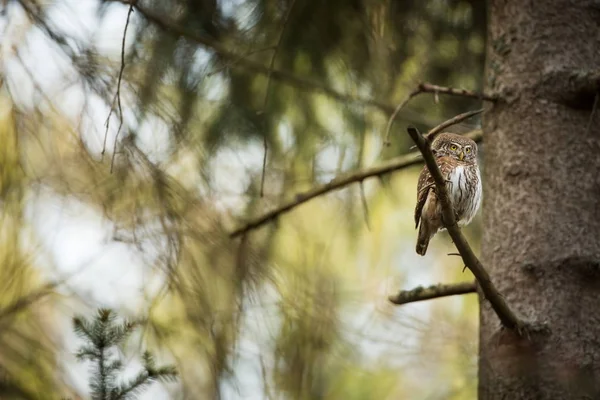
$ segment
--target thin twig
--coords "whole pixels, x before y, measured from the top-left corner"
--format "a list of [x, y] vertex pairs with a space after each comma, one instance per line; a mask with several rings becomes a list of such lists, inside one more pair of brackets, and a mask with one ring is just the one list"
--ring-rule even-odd
[[435, 182], [435, 190], [442, 208], [442, 216], [445, 226], [449, 233], [453, 241], [465, 264], [471, 271], [475, 277], [485, 297], [490, 303], [503, 325], [507, 328], [516, 330], [519, 334], [523, 333], [525, 324], [517, 318], [517, 317], [508, 306], [503, 297], [498, 291], [492, 282], [489, 275], [474, 253], [458, 227], [452, 206], [451, 200], [448, 194], [446, 186], [446, 182], [440, 171], [430, 146], [431, 142], [425, 138], [421, 134], [414, 126], [407, 129], [409, 135], [418, 147]]
[[271, 58], [268, 70], [267, 79], [262, 110], [261, 112], [264, 118], [263, 146], [264, 152], [261, 177], [260, 193], [260, 197], [264, 197], [264, 186], [266, 171], [266, 167], [268, 151], [267, 128], [265, 115], [268, 103], [270, 91], [272, 73], [273, 73], [276, 57], [281, 45], [289, 18], [294, 7], [295, 0], [292, 0], [282, 22], [282, 25], [277, 42], [274, 48]]
[[405, 107], [412, 98], [422, 93], [419, 85], [416, 90], [411, 91], [408, 95], [402, 102], [397, 105], [389, 119], [387, 124], [384, 145], [388, 147], [391, 143], [389, 140], [390, 135], [392, 126], [395, 120], [401, 109]]
[[398, 114], [408, 103], [414, 97], [422, 93], [434, 93], [436, 104], [439, 100], [437, 96], [440, 94], [444, 94], [463, 97], [479, 99], [493, 102], [497, 101], [497, 97], [481, 93], [463, 89], [459, 89], [435, 85], [425, 82], [418, 84], [415, 89], [411, 91], [403, 101], [397, 105], [389, 119], [386, 128], [386, 132], [384, 144], [388, 147], [391, 143], [389, 140], [391, 128]]
[[435, 139], [435, 137], [445, 129], [451, 126], [459, 123], [463, 121], [481, 113], [485, 110], [480, 108], [480, 110], [470, 111], [456, 116], [438, 125], [429, 131], [424, 137], [431, 142]]
[[[381, 176], [413, 165], [421, 164], [423, 160], [421, 153], [417, 152], [413, 152], [392, 159], [379, 165], [367, 168], [348, 174], [343, 174], [333, 179], [329, 182], [325, 184], [319, 185], [303, 193], [297, 194], [294, 198], [271, 210], [250, 220], [243, 226], [236, 229], [230, 233], [230, 237], [234, 238], [245, 232], [256, 229], [276, 219], [281, 215], [315, 198], [330, 192], [341, 189], [351, 184], [359, 182], [368, 178]], [[478, 142], [482, 139], [482, 132], [479, 128], [464, 135]]]
[[367, 227], [368, 230], [371, 231], [370, 220], [368, 204], [365, 193], [364, 186], [364, 181], [360, 181], [359, 183], [360, 189], [360, 194], [363, 208], [365, 223]]
[[491, 102], [496, 102], [498, 99], [498, 97], [479, 92], [464, 89], [460, 89], [435, 85], [425, 82], [419, 85], [420, 89], [424, 92], [438, 94], [443, 94], [455, 96], [464, 97], [483, 100]]
[[[121, 65], [118, 78], [116, 94], [120, 123], [116, 134], [113, 148], [113, 152], [111, 160], [110, 171], [112, 174], [117, 150], [118, 138], [122, 128], [123, 124], [123, 116], [121, 100], [121, 95], [120, 91], [121, 87], [122, 77], [125, 67], [125, 49], [127, 32], [130, 20], [130, 17], [134, 9], [134, 5], [135, 4], [131, 3], [128, 11], [122, 40], [121, 57]], [[115, 107], [111, 107], [111, 114], [114, 108]], [[108, 130], [108, 123], [107, 125], [107, 132]], [[110, 113], [109, 116], [110, 119]]]
[[420, 286], [410, 290], [404, 290], [388, 298], [390, 302], [396, 305], [400, 305], [409, 303], [438, 298], [471, 293], [476, 293], [476, 282], [461, 282], [463, 283], [449, 284], [441, 284], [424, 287]]
[[[107, 91], [103, 88], [99, 88], [95, 86], [93, 80], [90, 75], [85, 73], [79, 62], [80, 52], [77, 52], [68, 44], [72, 41], [67, 39], [64, 35], [56, 33], [44, 19], [41, 15], [40, 7], [36, 4], [30, 4], [30, 2], [26, 0], [17, 0], [30, 19], [35, 22], [37, 27], [49, 37], [57, 46], [71, 61], [83, 82], [88, 83], [91, 90], [107, 104], [113, 104], [113, 100], [110, 100]], [[135, 0], [131, 1], [135, 4]], [[77, 47], [84, 47], [81, 45]]]
[[260, 198], [264, 197], [264, 185], [266, 174], [266, 168], [268, 152], [268, 143], [266, 135], [266, 131], [264, 136], [263, 139], [263, 155], [262, 170], [261, 175], [260, 194]]
[[107, 143], [108, 135], [110, 124], [110, 120], [112, 116], [114, 109], [115, 103], [117, 99], [117, 95], [116, 92], [111, 103], [109, 113], [105, 121], [105, 132], [102, 149], [101, 151], [102, 161], [106, 151], [106, 147]]

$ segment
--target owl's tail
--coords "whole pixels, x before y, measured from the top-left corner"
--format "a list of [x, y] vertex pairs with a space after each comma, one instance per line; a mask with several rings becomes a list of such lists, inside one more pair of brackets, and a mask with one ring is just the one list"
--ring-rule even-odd
[[424, 225], [422, 220], [419, 227], [418, 236], [416, 247], [416, 253], [422, 256], [425, 255], [428, 247], [431, 236], [428, 229]]

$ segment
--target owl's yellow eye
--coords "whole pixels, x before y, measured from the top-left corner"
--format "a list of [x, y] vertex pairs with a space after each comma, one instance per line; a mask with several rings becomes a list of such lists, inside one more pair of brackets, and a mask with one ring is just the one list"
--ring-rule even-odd
[[455, 151], [457, 150], [457, 146], [455, 145], [451, 145], [450, 148], [451, 151]]
[[468, 146], [465, 150], [466, 153], [470, 153], [471, 152], [471, 148], [469, 147]]

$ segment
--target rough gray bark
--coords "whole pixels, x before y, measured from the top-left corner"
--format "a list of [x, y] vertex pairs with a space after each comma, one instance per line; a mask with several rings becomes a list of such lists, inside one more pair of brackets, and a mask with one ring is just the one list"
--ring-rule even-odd
[[511, 308], [526, 320], [546, 324], [550, 332], [532, 335], [530, 341], [500, 328], [498, 318], [482, 298], [481, 309], [479, 399], [600, 399], [600, 110], [588, 131], [588, 124], [600, 85], [600, 2], [588, 0], [490, 0], [487, 72], [487, 92], [505, 98], [484, 116], [484, 144], [485, 148], [482, 261]]

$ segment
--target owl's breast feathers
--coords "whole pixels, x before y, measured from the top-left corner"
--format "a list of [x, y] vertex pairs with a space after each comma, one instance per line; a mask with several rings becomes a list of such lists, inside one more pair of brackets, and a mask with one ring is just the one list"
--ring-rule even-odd
[[[469, 223], [476, 213], [481, 203], [481, 197], [482, 190], [479, 170], [477, 164], [467, 164], [461, 163], [450, 157], [440, 157], [437, 161], [440, 171], [447, 182], [446, 183], [448, 194], [451, 198], [457, 221], [459, 225], [465, 225]], [[427, 199], [430, 194], [435, 195], [435, 184], [434, 180], [426, 166], [423, 167], [419, 178], [417, 192], [417, 202], [415, 210], [415, 225], [418, 227], [422, 212]]]
[[459, 164], [450, 170], [447, 176], [447, 187], [449, 195], [451, 198], [458, 224], [462, 226], [470, 223], [478, 210], [481, 202], [481, 198], [482, 190], [479, 170], [476, 164]]

